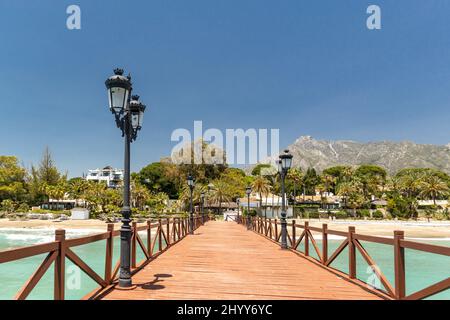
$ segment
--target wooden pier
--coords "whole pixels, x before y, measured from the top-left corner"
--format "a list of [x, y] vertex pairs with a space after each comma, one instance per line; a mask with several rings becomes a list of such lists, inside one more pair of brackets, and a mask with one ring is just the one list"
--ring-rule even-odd
[[[25, 300], [53, 265], [54, 277], [54, 300], [65, 300], [66, 280], [66, 259], [70, 260], [99, 285], [97, 289], [86, 295], [84, 299], [136, 300], [157, 299], [218, 299], [222, 300], [285, 299], [356, 299], [360, 300], [375, 299], [417, 300], [433, 296], [450, 288], [450, 277], [415, 292], [407, 292], [405, 250], [412, 250], [450, 257], [450, 247], [439, 246], [406, 240], [402, 231], [395, 231], [392, 238], [372, 236], [357, 233], [355, 227], [349, 227], [347, 232], [328, 229], [327, 223], [320, 228], [309, 226], [308, 220], [301, 223], [294, 221], [288, 222], [288, 249], [282, 250], [280, 246], [281, 226], [278, 220], [255, 217], [248, 220], [238, 219], [238, 223], [213, 221], [207, 216], [194, 218], [194, 235], [188, 234], [189, 219], [185, 216], [148, 221], [142, 224], [132, 223], [131, 256], [132, 278], [136, 288], [124, 291], [117, 288], [119, 263], [113, 260], [114, 239], [121, 233], [110, 223], [106, 232], [75, 239], [66, 239], [64, 230], [56, 230], [54, 242], [0, 252], [0, 264], [43, 255], [43, 261], [12, 299]], [[100, 241], [105, 241], [104, 274], [97, 273], [71, 249]], [[394, 279], [389, 280], [377, 266], [376, 262], [364, 247], [364, 243], [375, 243], [390, 247], [393, 253]], [[358, 252], [372, 269], [381, 286], [375, 289], [357, 278], [357, 257]], [[345, 255], [347, 263], [346, 270], [338, 271], [331, 264], [341, 255]], [[341, 237], [341, 244], [334, 250], [330, 250], [328, 240], [329, 235]], [[137, 261], [137, 254], [140, 249], [145, 257], [143, 261]], [[147, 236], [143, 240], [139, 234], [144, 232]]]
[[133, 279], [136, 289], [130, 291], [114, 290], [100, 297], [104, 299], [120, 300], [129, 299], [145, 300], [150, 299], [189, 299], [249, 300], [256, 299], [270, 300], [282, 299], [380, 299], [378, 296], [318, 266], [288, 250], [281, 250], [278, 245], [235, 223], [211, 221], [199, 228], [193, 236], [189, 236], [134, 275]]

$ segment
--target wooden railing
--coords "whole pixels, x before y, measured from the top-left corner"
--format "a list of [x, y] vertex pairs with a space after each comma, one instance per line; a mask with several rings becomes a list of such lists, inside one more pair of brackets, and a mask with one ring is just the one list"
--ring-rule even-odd
[[[414, 293], [406, 295], [405, 253], [405, 249], [409, 249], [446, 256], [450, 256], [450, 247], [440, 246], [404, 240], [404, 231], [395, 231], [392, 238], [365, 235], [356, 233], [355, 227], [350, 226], [347, 232], [328, 229], [328, 224], [323, 224], [321, 228], [310, 226], [308, 221], [298, 225], [295, 220], [288, 223], [288, 244], [290, 249], [317, 263], [323, 267], [338, 274], [359, 285], [371, 286], [357, 278], [357, 272], [356, 252], [358, 251], [371, 268], [385, 289], [371, 287], [370, 289], [386, 298], [401, 300], [417, 300], [426, 298], [444, 291], [450, 288], [450, 277]], [[377, 266], [375, 261], [361, 243], [363, 241], [391, 246], [394, 254], [394, 275], [395, 281], [392, 285]], [[281, 237], [281, 222], [276, 219], [267, 219], [259, 217], [253, 217], [249, 220], [244, 218], [239, 219], [239, 223], [244, 224], [250, 229], [280, 244]], [[348, 247], [348, 272], [344, 273], [331, 267], [332, 262]], [[343, 237], [343, 241], [330, 256], [329, 252], [328, 234]], [[319, 248], [312, 232], [320, 233], [323, 247]], [[316, 252], [318, 259], [310, 256], [311, 247]], [[299, 248], [302, 241], [304, 245], [304, 250], [300, 252]]]
[[[118, 279], [117, 275], [120, 267], [120, 260], [113, 266], [113, 257], [114, 237], [120, 236], [120, 230], [114, 230], [114, 224], [108, 224], [107, 232], [74, 239], [66, 239], [66, 230], [56, 230], [54, 242], [0, 252], [0, 264], [19, 260], [43, 254], [47, 254], [44, 260], [16, 295], [13, 299], [20, 300], [26, 299], [39, 282], [50, 267], [54, 263], [54, 300], [65, 300], [65, 257], [70, 260], [99, 285], [98, 293], [115, 284]], [[145, 225], [139, 226], [136, 222], [132, 222], [131, 256], [132, 275], [140, 270], [143, 266], [189, 234], [189, 218], [168, 218], [155, 221], [147, 221]], [[103, 278], [97, 273], [70, 248], [76, 247], [96, 242], [106, 240], [105, 269]], [[194, 230], [203, 224], [202, 216], [196, 216], [194, 220]], [[145, 256], [145, 260], [137, 263], [137, 248], [141, 249]], [[146, 245], [142, 240], [139, 234], [142, 230], [147, 232]], [[205, 222], [211, 219], [207, 216], [204, 216]]]

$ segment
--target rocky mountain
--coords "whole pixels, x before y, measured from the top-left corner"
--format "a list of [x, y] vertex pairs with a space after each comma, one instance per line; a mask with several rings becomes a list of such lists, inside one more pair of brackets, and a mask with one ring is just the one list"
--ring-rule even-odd
[[394, 174], [404, 168], [432, 168], [444, 171], [450, 174], [450, 144], [445, 146], [417, 144], [408, 141], [400, 142], [391, 142], [387, 141], [362, 143], [360, 142], [340, 140], [341, 141], [331, 141], [317, 140], [309, 136], [302, 136], [293, 143], [289, 148], [294, 157], [294, 166], [300, 166], [304, 169], [312, 167], [319, 171], [332, 166], [341, 165], [349, 165], [354, 166], [364, 164], [374, 164], [384, 167], [390, 174]]

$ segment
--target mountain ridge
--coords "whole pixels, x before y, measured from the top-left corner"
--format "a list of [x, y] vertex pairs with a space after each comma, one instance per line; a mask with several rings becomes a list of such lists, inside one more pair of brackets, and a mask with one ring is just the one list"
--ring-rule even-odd
[[295, 166], [305, 169], [312, 167], [319, 171], [333, 166], [342, 165], [356, 166], [364, 164], [372, 164], [384, 167], [390, 174], [394, 174], [400, 170], [406, 168], [431, 168], [443, 171], [450, 174], [450, 143], [446, 145], [418, 144], [411, 141], [379, 141], [361, 142], [350, 140], [317, 140], [310, 136], [301, 136], [292, 144], [288, 148], [294, 156], [293, 162]]

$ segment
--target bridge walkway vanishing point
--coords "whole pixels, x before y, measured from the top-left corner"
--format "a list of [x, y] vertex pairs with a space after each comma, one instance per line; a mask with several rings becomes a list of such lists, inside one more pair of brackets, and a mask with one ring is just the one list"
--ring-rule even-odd
[[96, 297], [111, 300], [149, 300], [158, 299], [171, 300], [180, 299], [195, 300], [200, 299], [235, 300], [247, 300], [260, 299], [264, 300], [287, 299], [353, 299], [364, 300], [381, 298], [362, 286], [357, 285], [289, 250], [282, 250], [279, 245], [238, 224], [231, 222], [210, 221], [196, 230], [195, 234], [186, 237], [147, 265], [133, 276], [133, 281], [136, 286], [134, 290], [120, 290], [113, 288]]

